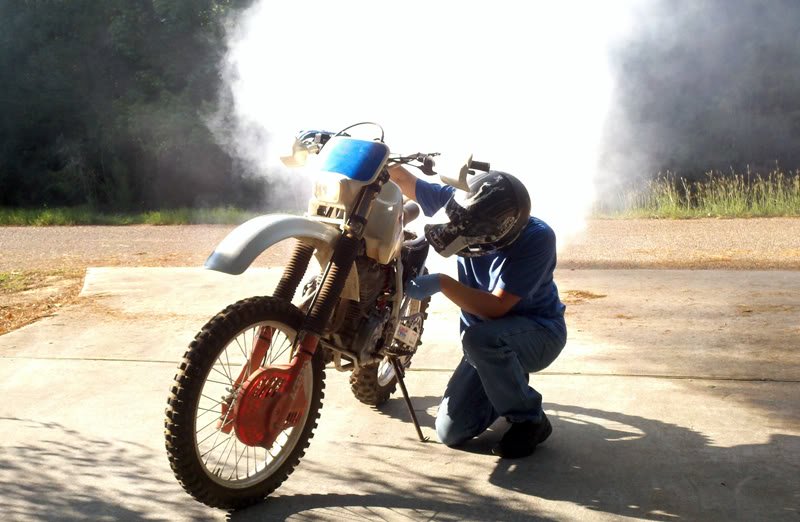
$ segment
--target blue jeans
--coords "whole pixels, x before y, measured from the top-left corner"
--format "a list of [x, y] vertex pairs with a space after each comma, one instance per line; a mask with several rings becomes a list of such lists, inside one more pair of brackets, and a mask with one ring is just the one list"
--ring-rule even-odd
[[482, 433], [500, 416], [505, 416], [510, 422], [539, 421], [542, 415], [542, 396], [528, 385], [528, 374], [544, 369], [556, 359], [565, 345], [566, 339], [553, 333], [532, 319], [519, 316], [510, 316], [471, 325], [462, 334], [462, 344], [464, 356], [451, 377], [439, 408], [436, 420], [436, 428], [439, 439], [448, 446], [456, 446]]

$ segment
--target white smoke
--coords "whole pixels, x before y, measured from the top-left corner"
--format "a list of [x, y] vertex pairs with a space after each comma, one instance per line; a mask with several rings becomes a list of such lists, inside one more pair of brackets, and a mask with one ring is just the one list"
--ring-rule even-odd
[[[378, 121], [386, 130], [386, 142], [394, 152], [443, 151], [442, 166], [460, 161], [466, 153], [523, 179], [532, 195], [533, 214], [547, 221], [556, 231], [561, 243], [581, 229], [592, 204], [599, 143], [612, 88], [607, 61], [607, 42], [624, 28], [630, 2], [435, 2], [315, 1], [261, 0], [240, 15], [229, 42], [226, 79], [232, 96], [233, 152], [260, 172], [290, 184], [299, 177], [280, 168], [278, 158], [288, 152], [293, 135], [300, 129], [338, 130], [358, 121]], [[278, 193], [270, 201], [285, 199]]]

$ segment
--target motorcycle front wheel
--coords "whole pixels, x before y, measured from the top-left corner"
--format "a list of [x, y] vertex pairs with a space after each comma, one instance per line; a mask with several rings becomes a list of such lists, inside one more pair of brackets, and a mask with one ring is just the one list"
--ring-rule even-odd
[[[200, 331], [190, 345], [180, 364], [169, 396], [165, 422], [166, 447], [171, 467], [182, 487], [197, 500], [209, 506], [228, 509], [245, 507], [260, 501], [284, 482], [302, 458], [316, 427], [324, 393], [324, 364], [322, 350], [317, 350], [303, 376], [306, 408], [299, 423], [281, 432], [270, 448], [244, 445], [237, 437], [235, 429], [222, 427], [233, 422], [227, 418], [233, 410], [243, 375], [247, 375], [258, 368], [290, 363], [293, 355], [292, 346], [304, 317], [303, 313], [290, 303], [273, 297], [254, 297], [231, 305], [211, 319]], [[257, 362], [253, 354], [257, 338], [266, 329], [272, 333], [267, 351]]]

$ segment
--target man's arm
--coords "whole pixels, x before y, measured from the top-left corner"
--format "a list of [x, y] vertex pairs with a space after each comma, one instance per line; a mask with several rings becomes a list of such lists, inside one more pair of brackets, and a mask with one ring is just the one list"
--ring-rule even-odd
[[509, 293], [500, 288], [496, 289], [491, 293], [469, 287], [444, 274], [439, 274], [442, 293], [450, 300], [465, 312], [489, 319], [503, 317], [520, 301], [521, 297]]
[[389, 168], [390, 179], [399, 186], [404, 196], [418, 203], [427, 217], [432, 216], [447, 203], [452, 196], [455, 189], [450, 186], [427, 182], [423, 179], [419, 179], [403, 167], [399, 165]]
[[408, 198], [416, 201], [416, 184], [417, 178], [409, 172], [401, 165], [390, 167], [389, 171], [390, 179], [398, 185], [404, 195]]

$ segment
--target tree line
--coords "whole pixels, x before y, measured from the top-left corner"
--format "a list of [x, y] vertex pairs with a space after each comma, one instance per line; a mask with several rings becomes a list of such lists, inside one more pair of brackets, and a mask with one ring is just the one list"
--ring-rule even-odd
[[[266, 180], [244, 175], [244, 167], [216, 142], [205, 121], [217, 112], [222, 88], [220, 70], [225, 51], [226, 25], [253, 0], [0, 0], [0, 206], [21, 207], [86, 205], [100, 209], [128, 210], [233, 205], [249, 208], [261, 202]], [[612, 49], [611, 62], [616, 88], [604, 135], [601, 160], [605, 171], [621, 181], [671, 171], [690, 178], [710, 170], [770, 170], [777, 166], [790, 171], [800, 166], [800, 9], [797, 0], [654, 0], [636, 4], [631, 32]]]
[[0, 0], [0, 206], [89, 205], [96, 208], [121, 210], [231, 203], [246, 206], [256, 202], [260, 182], [239, 176], [233, 159], [215, 143], [204, 119], [214, 111], [220, 88], [219, 65], [224, 52], [225, 23], [235, 11], [250, 2], [237, 0]]

